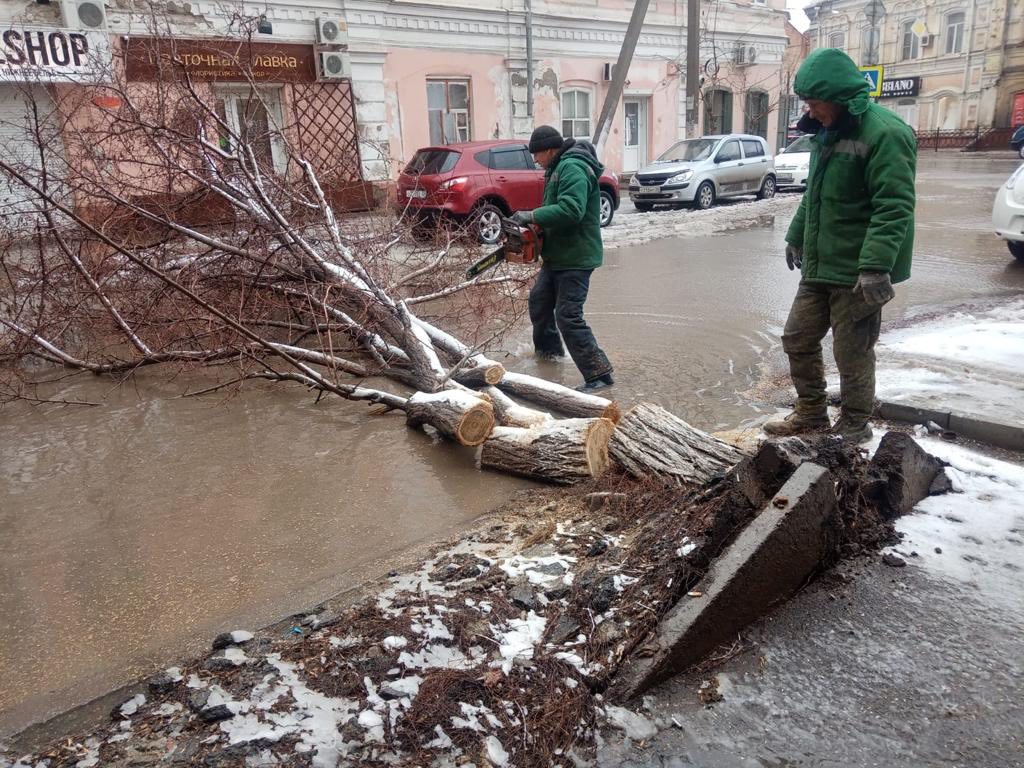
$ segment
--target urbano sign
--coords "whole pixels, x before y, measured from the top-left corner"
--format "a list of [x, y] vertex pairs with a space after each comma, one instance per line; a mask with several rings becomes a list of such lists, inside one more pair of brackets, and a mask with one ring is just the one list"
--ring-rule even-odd
[[29, 27], [0, 28], [0, 82], [95, 82], [108, 80], [111, 55], [108, 36], [105, 32]]
[[919, 95], [921, 78], [917, 76], [913, 77], [887, 79], [882, 83], [881, 98], [913, 97]]

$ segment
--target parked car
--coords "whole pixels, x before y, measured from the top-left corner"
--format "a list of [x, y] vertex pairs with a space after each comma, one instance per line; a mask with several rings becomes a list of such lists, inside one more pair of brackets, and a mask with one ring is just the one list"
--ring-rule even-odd
[[[519, 210], [529, 210], [541, 206], [544, 186], [544, 170], [535, 164], [525, 142], [514, 140], [496, 140], [453, 144], [419, 149], [399, 176], [395, 204], [399, 210], [414, 215], [420, 226], [432, 226], [444, 220], [470, 224], [483, 244], [494, 244], [501, 236], [501, 218]], [[620, 203], [619, 185], [616, 176], [606, 170], [599, 179], [601, 199], [601, 227], [609, 225]]]
[[1009, 251], [1016, 259], [1024, 261], [1024, 163], [1009, 178], [1005, 185], [1001, 186], [997, 193], [993, 207], [992, 220], [996, 235], [1006, 241]]
[[638, 211], [649, 211], [657, 204], [691, 204], [700, 209], [710, 208], [718, 198], [754, 194], [760, 199], [774, 197], [776, 190], [774, 162], [766, 142], [761, 136], [731, 134], [722, 136], [709, 136], [677, 142], [654, 162], [637, 171], [629, 183], [629, 195]]
[[776, 180], [779, 188], [788, 187], [806, 187], [809, 170], [811, 148], [814, 136], [810, 134], [801, 136], [784, 148], [776, 158], [775, 162]]
[[1012, 135], [1010, 141], [1011, 148], [1018, 153], [1021, 158], [1024, 159], [1024, 125], [1018, 126]]

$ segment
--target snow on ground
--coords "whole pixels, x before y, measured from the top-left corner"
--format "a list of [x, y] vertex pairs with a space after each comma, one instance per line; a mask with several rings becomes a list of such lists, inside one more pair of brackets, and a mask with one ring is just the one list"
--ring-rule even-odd
[[897, 530], [906, 536], [894, 549], [904, 557], [917, 552], [912, 562], [943, 577], [976, 586], [984, 584], [985, 592], [1019, 605], [1024, 585], [1024, 466], [989, 457], [965, 447], [934, 438], [918, 436], [917, 440], [924, 449], [951, 464], [945, 470], [954, 484], [954, 493], [926, 498], [913, 512], [897, 521]]
[[944, 317], [887, 333], [877, 347], [879, 356], [878, 395], [880, 399], [944, 411], [953, 410], [1009, 424], [1024, 424], [1024, 299], [1018, 299], [1002, 306], [978, 311], [958, 311]]
[[782, 195], [771, 199], [721, 203], [705, 211], [686, 209], [657, 209], [648, 213], [633, 213], [617, 216], [609, 226], [601, 231], [605, 248], [616, 248], [637, 245], [658, 239], [685, 237], [702, 237], [721, 232], [753, 226], [765, 226], [772, 223], [775, 216], [791, 217], [800, 201], [800, 195]]

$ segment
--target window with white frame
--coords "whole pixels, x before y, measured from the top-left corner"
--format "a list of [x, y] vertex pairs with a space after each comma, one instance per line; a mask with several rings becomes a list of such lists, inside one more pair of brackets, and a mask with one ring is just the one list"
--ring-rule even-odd
[[840, 49], [845, 48], [845, 33], [841, 31], [830, 33], [827, 40], [828, 46], [826, 47]]
[[567, 138], [590, 138], [591, 132], [591, 95], [589, 91], [574, 89], [561, 92], [561, 101], [562, 135]]
[[914, 20], [907, 20], [902, 23], [900, 27], [900, 39], [901, 43], [900, 60], [911, 60], [919, 58], [920, 52], [920, 39], [916, 32], [913, 30]]
[[946, 15], [945, 40], [945, 54], [951, 54], [960, 53], [963, 48], [965, 29], [965, 12], [954, 12]]
[[220, 141], [222, 148], [233, 152], [233, 144], [237, 141], [251, 148], [260, 166], [282, 175], [287, 169], [287, 155], [284, 139], [282, 135], [283, 117], [281, 88], [224, 88], [220, 87], [215, 90], [215, 107], [218, 116], [228, 128], [228, 132], [221, 134]]
[[427, 81], [428, 118], [431, 143], [436, 146], [472, 140], [471, 129], [470, 98], [470, 81], [466, 79], [449, 79], [432, 79]]

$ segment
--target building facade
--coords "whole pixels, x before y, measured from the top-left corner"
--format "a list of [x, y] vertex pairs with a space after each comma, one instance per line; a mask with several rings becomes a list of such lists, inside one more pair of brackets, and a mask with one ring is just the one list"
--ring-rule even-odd
[[884, 81], [880, 103], [898, 114], [918, 132], [1005, 128], [1024, 123], [1024, 6], [1016, 0], [823, 0], [806, 9], [812, 24], [808, 32], [813, 47], [843, 48], [860, 65], [883, 65]]

